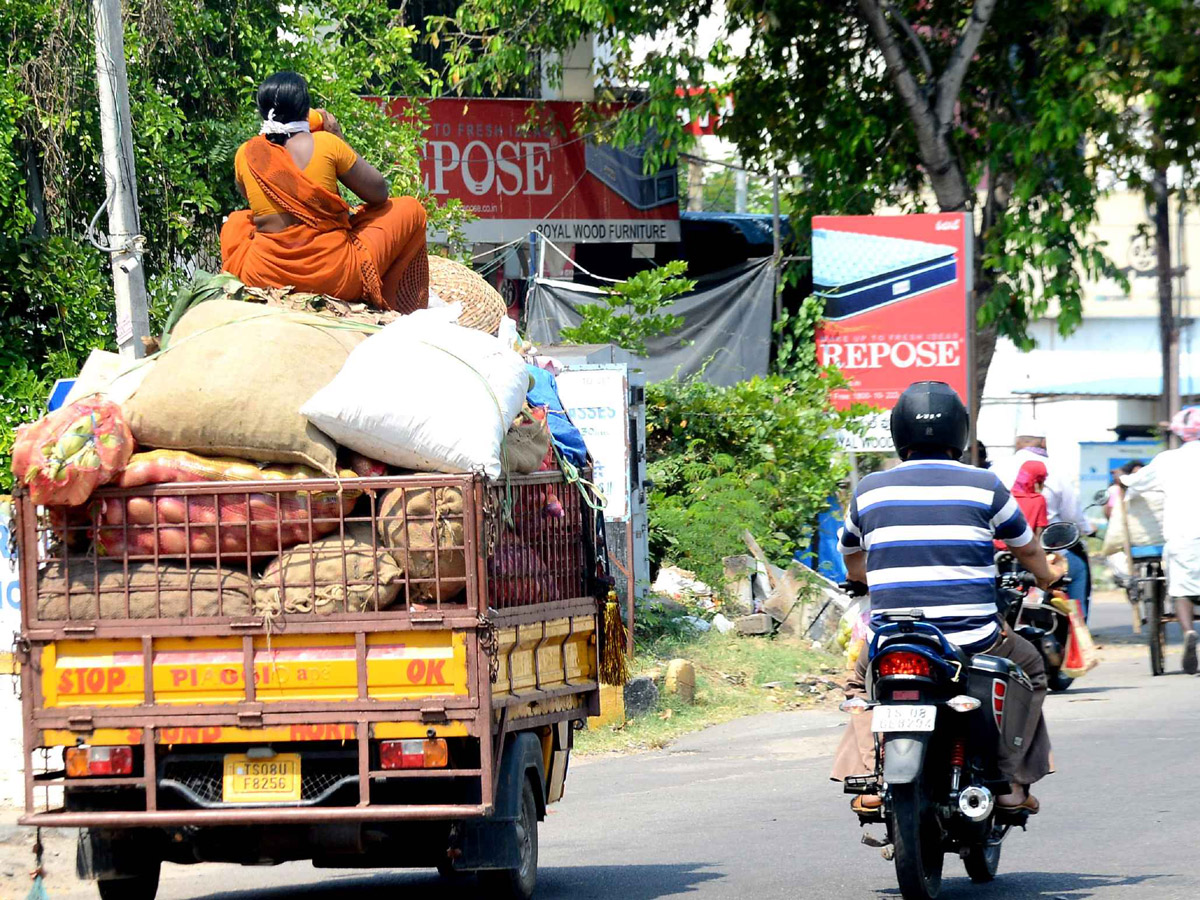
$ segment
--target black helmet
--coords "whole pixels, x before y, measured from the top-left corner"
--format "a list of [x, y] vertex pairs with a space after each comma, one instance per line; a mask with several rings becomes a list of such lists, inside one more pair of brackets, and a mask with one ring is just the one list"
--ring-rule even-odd
[[922, 381], [910, 385], [900, 397], [891, 413], [891, 432], [897, 453], [902, 457], [917, 447], [952, 451], [954, 460], [961, 456], [968, 443], [970, 423], [967, 409], [955, 391], [948, 384], [934, 381]]

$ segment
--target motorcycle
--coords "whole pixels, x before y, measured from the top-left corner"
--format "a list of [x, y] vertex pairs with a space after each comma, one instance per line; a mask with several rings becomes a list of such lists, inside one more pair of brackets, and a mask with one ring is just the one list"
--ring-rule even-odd
[[[999, 772], [998, 751], [1003, 745], [1020, 750], [1030, 715], [1035, 686], [1013, 661], [984, 654], [969, 656], [949, 641], [918, 609], [881, 611], [873, 617], [866, 678], [866, 699], [858, 696], [843, 703], [841, 709], [855, 715], [871, 714], [876, 747], [875, 774], [845, 779], [845, 793], [881, 795], [879, 808], [859, 814], [860, 823], [881, 822], [887, 827], [885, 841], [864, 833], [863, 843], [881, 848], [885, 859], [893, 859], [899, 888], [905, 900], [935, 900], [940, 892], [946, 853], [957, 853], [973, 883], [993, 881], [998, 871], [1002, 844], [1012, 828], [1026, 826], [1029, 811], [997, 809], [995, 798], [1010, 791], [1010, 784]], [[1053, 551], [1055, 534], [1043, 546]]]
[[[1053, 591], [1037, 591], [1034, 577], [1020, 567], [1012, 553], [1006, 550], [997, 553], [995, 559], [998, 572], [998, 584], [1003, 616], [1013, 631], [1033, 644], [1044, 659], [1049, 689], [1054, 692], [1062, 692], [1070, 687], [1074, 679], [1062, 673], [1070, 626], [1068, 614], [1052, 602]], [[1061, 522], [1052, 524], [1043, 531], [1041, 543], [1046, 552], [1063, 552], [1080, 540], [1080, 530], [1074, 523]], [[1061, 583], [1070, 583], [1065, 577]]]

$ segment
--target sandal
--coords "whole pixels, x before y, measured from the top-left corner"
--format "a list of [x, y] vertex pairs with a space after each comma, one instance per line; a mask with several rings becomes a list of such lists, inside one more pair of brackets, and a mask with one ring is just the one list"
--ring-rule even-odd
[[1022, 803], [1013, 805], [1007, 805], [997, 802], [997, 808], [999, 811], [1012, 813], [1021, 812], [1026, 812], [1032, 815], [1036, 815], [1040, 810], [1040, 803], [1032, 794], [1028, 794]]
[[853, 798], [851, 804], [852, 811], [860, 815], [873, 815], [879, 812], [882, 807], [882, 798], [877, 794], [863, 794]]

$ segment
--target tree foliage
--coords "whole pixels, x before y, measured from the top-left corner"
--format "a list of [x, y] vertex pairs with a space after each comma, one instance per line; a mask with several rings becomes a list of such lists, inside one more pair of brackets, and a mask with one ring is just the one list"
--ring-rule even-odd
[[828, 392], [841, 384], [835, 373], [820, 372], [813, 365], [721, 387], [697, 379], [671, 380], [647, 388], [647, 472], [654, 486], [650, 501], [651, 556], [657, 561], [669, 560], [692, 570], [711, 586], [721, 585], [721, 558], [746, 552], [740, 533], [748, 528], [775, 562], [786, 565], [795, 550], [807, 546], [816, 517], [848, 472], [844, 454], [838, 453], [837, 430], [851, 426], [857, 410], [839, 412], [832, 409]]
[[[438, 210], [420, 187], [417, 151], [421, 132], [420, 109], [401, 122], [362, 95], [423, 94], [437, 87], [437, 75], [418, 63], [411, 52], [419, 32], [386, 4], [362, 4], [353, 0], [323, 0], [318, 4], [281, 4], [272, 0], [130, 0], [125, 5], [125, 39], [142, 232], [146, 240], [145, 266], [155, 314], [160, 316], [175, 287], [191, 266], [218, 268], [217, 235], [223, 216], [244, 205], [234, 186], [232, 159], [238, 144], [258, 131], [253, 98], [258, 82], [276, 70], [292, 69], [308, 77], [315, 104], [335, 111], [355, 149], [380, 167], [396, 192], [421, 194], [436, 226], [452, 226], [460, 214], [454, 206]], [[87, 243], [87, 226], [104, 201], [91, 4], [72, 0], [32, 0], [0, 5], [0, 33], [8, 46], [0, 76], [0, 335], [0, 456], [6, 455], [15, 423], [37, 416], [51, 379], [74, 374], [90, 348], [113, 346], [114, 314], [107, 257]], [[103, 232], [107, 221], [101, 213], [96, 227]]]
[[642, 357], [647, 354], [646, 340], [666, 336], [680, 329], [684, 323], [683, 317], [662, 311], [677, 298], [693, 289], [697, 281], [683, 277], [687, 268], [686, 260], [673, 260], [659, 267], [642, 271], [608, 289], [597, 302], [581, 307], [582, 320], [579, 325], [562, 329], [562, 338], [569, 343], [611, 343]]
[[[607, 48], [598, 70], [610, 93], [640, 98], [625, 116], [631, 136], [655, 128], [662, 138], [654, 164], [687, 144], [676, 115], [681, 106], [700, 107], [729, 91], [735, 106], [722, 131], [751, 164], [788, 175], [787, 205], [796, 222], [818, 213], [864, 214], [892, 206], [907, 211], [972, 211], [977, 232], [973, 255], [981, 332], [980, 363], [986, 368], [997, 333], [1030, 347], [1029, 323], [1055, 305], [1060, 331], [1068, 332], [1079, 323], [1084, 280], [1116, 274], [1091, 231], [1101, 190], [1097, 171], [1103, 160], [1093, 139], [1118, 127], [1114, 105], [1105, 93], [1115, 63], [1113, 37], [1124, 27], [1122, 1], [1033, 0], [1022, 2], [931, 3], [926, 0], [727, 0], [664, 0], [650, 5], [613, 0], [465, 0], [447, 34], [461, 50], [463, 33], [497, 39], [504, 47], [528, 46], [563, 53], [589, 33]], [[500, 87], [509, 74], [501, 58], [478, 59], [452, 53], [452, 81], [467, 87], [485, 81]], [[704, 46], [702, 23], [714, 21], [723, 38]], [[678, 90], [702, 84], [716, 88], [712, 95]]]

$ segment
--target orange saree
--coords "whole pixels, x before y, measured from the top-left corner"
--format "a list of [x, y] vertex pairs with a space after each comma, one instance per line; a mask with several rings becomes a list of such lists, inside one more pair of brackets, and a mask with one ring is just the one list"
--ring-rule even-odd
[[381, 206], [354, 212], [338, 194], [314, 183], [301, 172], [285, 148], [258, 136], [246, 143], [245, 160], [252, 176], [271, 201], [300, 221], [278, 233], [258, 232], [249, 209], [233, 212], [220, 231], [223, 268], [253, 287], [292, 287], [304, 291], [323, 294], [349, 302], [364, 301], [377, 308], [409, 312], [428, 305], [428, 265], [426, 253], [426, 216], [419, 202], [413, 197], [393, 198]]

